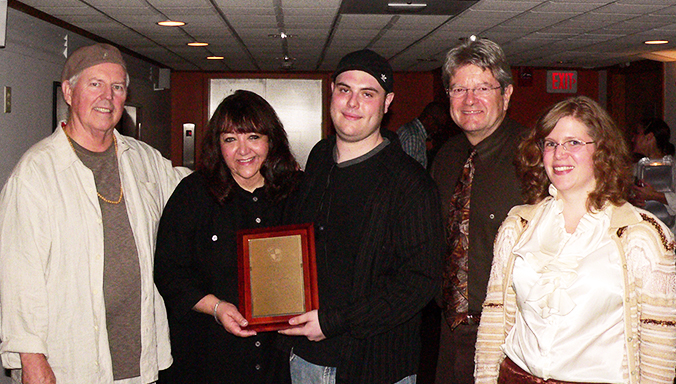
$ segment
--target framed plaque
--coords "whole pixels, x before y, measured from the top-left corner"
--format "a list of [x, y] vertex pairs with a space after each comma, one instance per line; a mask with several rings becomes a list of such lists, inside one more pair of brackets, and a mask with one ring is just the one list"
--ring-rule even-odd
[[242, 230], [238, 232], [239, 310], [249, 324], [247, 328], [257, 331], [273, 331], [290, 327], [287, 321], [293, 317], [318, 308], [318, 299], [313, 224], [298, 225]]

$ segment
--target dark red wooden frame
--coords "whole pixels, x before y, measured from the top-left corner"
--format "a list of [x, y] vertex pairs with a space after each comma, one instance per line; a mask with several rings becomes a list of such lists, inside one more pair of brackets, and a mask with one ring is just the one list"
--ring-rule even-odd
[[238, 263], [239, 311], [249, 323], [246, 329], [254, 330], [258, 332], [265, 331], [274, 331], [291, 327], [288, 323], [289, 319], [300, 314], [289, 314], [285, 315], [253, 318], [252, 313], [251, 283], [249, 270], [250, 268], [248, 240], [253, 239], [301, 235], [301, 242], [303, 266], [303, 274], [305, 294], [305, 312], [315, 309], [319, 307], [318, 295], [314, 235], [314, 224], [301, 224], [244, 230], [237, 232], [238, 252]]

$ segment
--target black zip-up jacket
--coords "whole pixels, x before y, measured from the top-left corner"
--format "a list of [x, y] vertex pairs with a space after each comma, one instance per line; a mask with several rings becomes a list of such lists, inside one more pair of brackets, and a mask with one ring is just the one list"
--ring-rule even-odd
[[[323, 333], [327, 338], [344, 337], [340, 350], [321, 351], [338, 354], [337, 383], [393, 383], [417, 372], [420, 352], [420, 311], [433, 298], [440, 288], [442, 258], [445, 244], [438, 191], [433, 181], [423, 168], [403, 151], [395, 134], [384, 130], [383, 135], [391, 142], [368, 159], [370, 166], [376, 167], [374, 189], [366, 192], [364, 218], [359, 230], [354, 233], [358, 251], [354, 258], [352, 282], [350, 289], [350, 303], [339, 307], [322, 301], [321, 285], [335, 274], [319, 273], [320, 297], [319, 320]], [[318, 143], [310, 154], [304, 180], [299, 192], [293, 222], [315, 222], [322, 202], [321, 196], [335, 162], [333, 158], [335, 136]], [[290, 338], [285, 340], [287, 348], [304, 341]], [[313, 356], [304, 356], [299, 353], [300, 357], [311, 361]], [[341, 215], [332, 210], [331, 215]]]

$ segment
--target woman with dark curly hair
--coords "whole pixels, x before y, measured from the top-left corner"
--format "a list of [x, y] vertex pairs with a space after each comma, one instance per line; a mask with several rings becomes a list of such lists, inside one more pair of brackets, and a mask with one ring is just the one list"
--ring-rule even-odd
[[537, 122], [535, 128], [519, 146], [519, 170], [528, 204], [513, 208], [503, 223], [496, 239], [492, 269], [478, 333], [475, 374], [477, 383], [607, 383], [673, 382], [676, 365], [676, 273], [673, 237], [669, 229], [648, 212], [631, 206], [626, 200], [630, 180], [629, 151], [622, 134], [604, 109], [590, 98], [581, 96], [568, 99], [554, 105]]
[[155, 269], [156, 284], [166, 303], [170, 329], [173, 365], [160, 375], [160, 383], [283, 383], [288, 381], [288, 359], [273, 347], [275, 334], [267, 332], [258, 334], [246, 328], [247, 323], [238, 310], [238, 276], [236, 234], [238, 230], [279, 225], [287, 199], [301, 176], [297, 164], [290, 150], [286, 134], [274, 110], [263, 98], [252, 92], [240, 90], [223, 100], [208, 123], [196, 172], [184, 179], [179, 185], [165, 207], [158, 230]]

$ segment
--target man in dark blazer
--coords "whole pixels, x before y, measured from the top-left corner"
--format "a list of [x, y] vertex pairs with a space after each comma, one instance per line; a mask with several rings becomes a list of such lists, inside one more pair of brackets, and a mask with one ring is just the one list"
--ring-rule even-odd
[[[524, 128], [506, 116], [513, 89], [511, 71], [501, 47], [488, 39], [469, 39], [449, 52], [443, 68], [444, 84], [449, 96], [451, 117], [464, 133], [453, 137], [439, 150], [432, 167], [432, 175], [439, 188], [442, 200], [442, 212], [447, 229], [454, 224], [449, 217], [449, 206], [466, 161], [472, 151], [477, 151], [473, 159], [474, 173], [471, 187], [468, 235], [467, 294], [467, 310], [454, 314], [447, 300], [440, 299], [445, 314], [442, 318], [439, 356], [437, 366], [436, 383], [473, 383], [474, 349], [479, 320], [484, 299], [493, 255], [493, 241], [499, 227], [511, 207], [521, 203], [520, 188], [513, 163], [513, 159]], [[450, 282], [444, 277], [445, 289], [449, 289]], [[446, 264], [451, 261], [447, 255]]]

